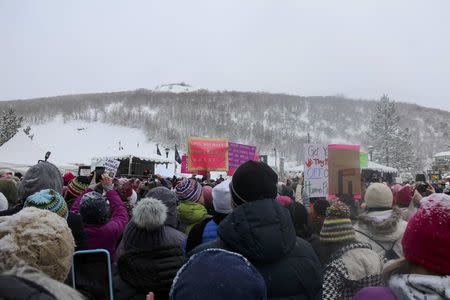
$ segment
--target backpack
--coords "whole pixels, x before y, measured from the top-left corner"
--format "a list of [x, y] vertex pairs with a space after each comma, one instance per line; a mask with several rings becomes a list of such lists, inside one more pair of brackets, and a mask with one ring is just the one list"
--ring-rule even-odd
[[398, 240], [396, 240], [394, 241], [389, 249], [386, 249], [382, 244], [375, 240], [367, 234], [358, 230], [354, 230], [357, 232], [365, 236], [369, 239], [374, 242], [381, 247], [384, 251], [385, 252], [383, 258], [386, 262], [387, 261], [400, 258], [399, 256], [393, 249]]

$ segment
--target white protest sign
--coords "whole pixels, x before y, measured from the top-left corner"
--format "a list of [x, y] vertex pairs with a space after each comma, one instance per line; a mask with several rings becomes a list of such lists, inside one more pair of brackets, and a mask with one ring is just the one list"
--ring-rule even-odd
[[110, 158], [107, 158], [104, 163], [105, 173], [109, 174], [112, 178], [114, 178], [116, 174], [120, 164], [120, 162], [121, 161]]
[[304, 189], [309, 197], [326, 197], [328, 193], [328, 145], [320, 144], [305, 144], [305, 153], [304, 176]]

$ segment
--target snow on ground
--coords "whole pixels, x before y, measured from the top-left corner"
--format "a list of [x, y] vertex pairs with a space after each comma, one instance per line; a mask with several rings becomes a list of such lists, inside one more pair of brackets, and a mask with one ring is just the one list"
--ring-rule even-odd
[[[113, 125], [97, 122], [76, 121], [64, 122], [60, 117], [48, 123], [32, 126], [32, 133], [34, 137], [32, 141], [21, 132], [17, 135], [16, 142], [10, 144], [16, 150], [10, 151], [16, 153], [7, 162], [21, 163], [28, 164], [35, 161], [37, 157], [42, 159], [46, 151], [52, 152], [50, 160], [58, 164], [66, 166], [80, 164], [90, 165], [92, 157], [123, 156], [130, 155], [158, 159], [165, 159], [165, 145], [159, 145], [162, 156], [156, 155], [156, 142], [147, 141], [144, 133], [140, 130], [117, 125]], [[157, 165], [156, 172], [164, 176], [172, 176], [174, 171], [174, 165], [170, 163], [167, 169], [165, 165]], [[30, 157], [24, 157], [25, 153], [17, 150], [23, 148], [19, 146], [21, 145], [25, 148], [33, 147], [34, 152], [40, 152]], [[171, 145], [168, 159], [174, 161], [174, 149]]]

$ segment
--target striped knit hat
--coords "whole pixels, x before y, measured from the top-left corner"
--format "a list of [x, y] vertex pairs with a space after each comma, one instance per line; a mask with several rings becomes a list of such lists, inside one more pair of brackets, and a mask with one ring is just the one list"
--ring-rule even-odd
[[346, 205], [340, 201], [335, 201], [328, 207], [326, 213], [326, 217], [322, 229], [320, 233], [320, 240], [323, 242], [333, 243], [337, 243], [347, 241], [356, 241], [355, 233], [350, 218], [350, 210], [347, 205]]
[[192, 179], [183, 179], [177, 184], [175, 188], [177, 196], [179, 201], [185, 201], [198, 202], [202, 194], [202, 188], [201, 186], [196, 180]]
[[28, 196], [24, 203], [24, 207], [35, 207], [40, 209], [47, 210], [53, 212], [66, 219], [68, 215], [68, 208], [66, 203], [63, 197], [59, 193], [54, 190], [50, 189], [45, 189], [33, 194], [33, 195]]
[[88, 189], [88, 184], [85, 184], [80, 181], [76, 178], [72, 180], [67, 187], [66, 193], [67, 193], [71, 194], [74, 198], [77, 198], [87, 187]]

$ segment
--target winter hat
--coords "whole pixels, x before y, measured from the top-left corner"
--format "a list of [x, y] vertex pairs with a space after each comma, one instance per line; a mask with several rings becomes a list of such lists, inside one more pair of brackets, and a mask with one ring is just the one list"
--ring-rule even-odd
[[230, 190], [229, 186], [230, 186], [231, 179], [227, 179], [219, 184], [213, 188], [212, 193], [213, 203], [214, 209], [217, 213], [226, 214], [230, 214], [232, 211], [232, 199]]
[[366, 203], [368, 208], [388, 208], [392, 207], [393, 199], [393, 195], [391, 189], [387, 185], [380, 183], [372, 183], [366, 190], [364, 200]]
[[320, 234], [320, 241], [322, 242], [335, 243], [347, 241], [356, 241], [355, 233], [350, 218], [350, 210], [347, 205], [346, 205], [340, 201], [335, 201], [327, 208], [325, 221], [324, 222]]
[[277, 195], [277, 186], [278, 176], [268, 165], [262, 162], [248, 161], [237, 168], [232, 178], [232, 182], [230, 184], [230, 189], [234, 203], [238, 205], [251, 201], [266, 199], [266, 198], [275, 199]]
[[167, 212], [167, 218], [165, 224], [170, 226], [174, 228], [178, 228], [177, 205], [178, 198], [176, 194], [168, 189], [164, 187], [157, 187], [147, 192], [145, 196], [147, 198], [152, 198], [157, 199], [161, 201], [165, 204], [168, 209]]
[[152, 198], [144, 198], [133, 208], [133, 212], [131, 220], [127, 225], [123, 235], [123, 242], [125, 247], [125, 251], [134, 250], [152, 250], [147, 248], [154, 246], [158, 241], [153, 240], [159, 236], [157, 230], [163, 227], [167, 217], [167, 207], [160, 200]]
[[67, 188], [66, 193], [68, 193], [74, 197], [75, 198], [77, 198], [84, 190], [88, 188], [88, 184], [83, 183], [77, 178], [75, 178], [69, 183]]
[[19, 200], [23, 201], [29, 196], [44, 189], [52, 189], [59, 193], [62, 193], [63, 183], [62, 177], [60, 172], [56, 166], [48, 162], [41, 162], [31, 167], [27, 172], [26, 172], [20, 185], [19, 186]]
[[4, 195], [8, 201], [10, 207], [13, 207], [19, 204], [18, 195], [18, 187], [15, 181], [8, 178], [3, 178], [1, 179], [0, 180], [0, 192], [4, 194]]
[[108, 209], [108, 205], [105, 200], [99, 192], [92, 191], [83, 195], [81, 199], [80, 210], [80, 214], [82, 218], [84, 223], [89, 224], [105, 224], [108, 220], [109, 211]]
[[287, 206], [293, 203], [292, 197], [291, 199], [289, 196], [277, 196], [277, 198], [276, 199], [279, 204], [283, 206]]
[[63, 197], [57, 192], [51, 189], [47, 189], [36, 193], [28, 197], [27, 198], [24, 203], [24, 207], [34, 207], [42, 209], [51, 211], [66, 219], [68, 215], [68, 208], [66, 203]]
[[56, 280], [63, 282], [66, 278], [70, 269], [72, 257], [75, 245], [72, 233], [67, 224], [66, 220], [60, 217], [55, 213], [33, 207], [28, 207], [13, 215], [4, 217], [0, 217], [0, 243], [1, 247], [0, 256], [0, 263], [3, 269], [7, 268], [8, 263], [12, 268], [23, 262], [30, 266], [40, 270]]
[[1, 169], [0, 172], [0, 176], [1, 178], [13, 176], [14, 175], [14, 171], [13, 171], [9, 169]]
[[201, 186], [196, 180], [192, 179], [186, 179], [184, 178], [177, 184], [175, 188], [177, 196], [180, 201], [185, 201], [198, 202], [202, 194], [202, 188]]
[[202, 187], [202, 194], [204, 198], [204, 204], [211, 204], [213, 200], [213, 197], [212, 192], [213, 188], [210, 186], [209, 186], [206, 185]]
[[394, 198], [395, 198], [394, 204], [403, 207], [408, 207], [412, 199], [412, 189], [410, 185], [407, 185], [398, 190]]
[[412, 217], [409, 221], [402, 240], [403, 251], [406, 259], [411, 262], [422, 266], [434, 272], [445, 275], [450, 275], [450, 196], [440, 193], [436, 193], [422, 199], [420, 208]]
[[66, 172], [63, 177], [63, 185], [66, 186], [75, 178], [77, 177], [71, 172]]
[[6, 197], [5, 197], [3, 193], [0, 192], [0, 211], [3, 211], [8, 209], [8, 201]]
[[123, 201], [127, 201], [130, 196], [131, 198], [133, 190], [131, 182], [126, 179], [122, 178], [117, 180], [114, 186], [114, 188], [118, 193], [122, 200]]
[[[253, 265], [244, 257], [240, 254], [220, 249], [207, 249], [191, 257], [187, 263], [179, 270], [173, 282], [169, 296], [171, 300], [208, 299], [234, 299], [238, 300], [257, 299], [267, 299], [267, 293], [265, 281], [261, 275]], [[198, 280], [198, 278], [207, 278], [207, 280]], [[217, 271], [223, 267], [223, 271]]]

